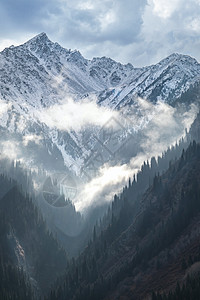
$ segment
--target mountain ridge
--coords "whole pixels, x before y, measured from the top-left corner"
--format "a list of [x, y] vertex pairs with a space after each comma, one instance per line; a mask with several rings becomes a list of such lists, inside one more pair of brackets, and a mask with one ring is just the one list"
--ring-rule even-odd
[[[121, 233], [119, 224], [113, 215], [109, 225], [97, 235], [94, 229], [93, 241], [88, 243], [88, 247], [71, 267], [65, 278], [60, 280], [60, 286], [55, 288], [48, 299], [59, 299], [62, 295], [64, 299], [122, 299], [151, 299], [152, 291], [161, 293], [170, 291], [175, 289], [177, 280], [182, 284], [186, 279], [188, 272], [195, 262], [199, 262], [200, 252], [199, 234], [200, 210], [199, 194], [200, 150], [200, 145], [194, 141], [182, 154], [179, 159], [171, 163], [168, 170], [161, 175], [156, 175], [153, 182], [143, 195], [140, 201], [141, 205], [139, 214], [132, 219], [132, 223]], [[124, 198], [123, 202], [127, 212], [134, 209], [128, 199]], [[73, 291], [69, 283], [69, 279], [73, 278], [74, 286]], [[117, 234], [113, 242], [111, 238], [113, 231]], [[124, 221], [124, 215], [120, 215], [121, 220]]]
[[72, 97], [74, 101], [82, 103], [85, 98], [89, 101], [94, 101], [100, 106], [107, 108], [112, 111], [122, 109], [126, 111], [138, 109], [138, 96], [155, 103], [160, 100], [172, 105], [185, 93], [200, 81], [200, 64], [194, 59], [188, 56], [174, 53], [157, 64], [141, 68], [135, 68], [130, 64], [124, 65], [106, 57], [96, 58], [89, 60], [85, 59], [78, 50], [65, 49], [57, 43], [51, 42], [45, 33], [41, 33], [20, 46], [6, 48], [0, 54], [0, 97], [7, 108], [1, 116], [0, 126], [11, 133], [17, 133], [23, 136], [34, 134], [40, 136], [42, 132], [44, 150], [50, 160], [52, 155], [68, 168], [77, 173], [83, 165], [84, 155], [88, 150], [82, 141], [84, 133], [69, 131], [64, 134], [60, 129], [48, 127], [38, 115], [44, 109], [58, 105], [62, 101]]
[[[45, 66], [48, 71], [52, 71], [52, 75], [57, 75], [56, 72], [58, 73], [62, 71], [63, 58], [69, 63], [67, 68], [70, 68], [70, 63], [76, 66], [82, 71], [86, 72], [85, 76], [86, 76], [90, 83], [90, 91], [96, 92], [106, 90], [118, 85], [119, 83], [123, 85], [125, 80], [130, 85], [134, 78], [141, 77], [143, 73], [147, 73], [144, 75], [148, 78], [151, 72], [158, 72], [158, 78], [162, 70], [168, 68], [176, 62], [179, 62], [181, 68], [184, 63], [184, 68], [189, 74], [191, 76], [199, 75], [199, 64], [196, 59], [189, 57], [191, 56], [175, 53], [174, 53], [163, 59], [159, 63], [141, 68], [134, 68], [130, 63], [124, 65], [104, 56], [102, 57], [95, 57], [91, 60], [85, 59], [80, 52], [76, 50], [66, 49], [62, 47], [57, 43], [50, 41], [46, 33], [41, 33], [23, 44], [19, 46], [15, 47], [12, 46], [3, 50], [1, 53], [7, 56], [13, 52], [15, 52], [15, 57], [16, 59], [18, 50], [29, 51], [35, 58], [40, 60], [41, 68]], [[143, 90], [146, 92], [147, 86], [136, 90], [134, 93], [138, 93]], [[75, 92], [78, 93], [85, 91], [79, 86]], [[110, 70], [112, 73], [108, 83], [108, 78]], [[150, 81], [154, 79], [155, 75], [148, 79]], [[134, 77], [127, 81], [126, 77]], [[58, 56], [59, 55], [63, 56], [61, 60]], [[80, 82], [83, 78], [78, 78]], [[148, 81], [145, 81], [146, 85], [148, 85]], [[193, 69], [197, 68], [196, 73]], [[94, 83], [97, 80], [98, 85]], [[143, 93], [148, 97], [148, 94]], [[190, 70], [190, 64], [192, 65]], [[87, 73], [89, 73], [89, 78], [87, 74]]]

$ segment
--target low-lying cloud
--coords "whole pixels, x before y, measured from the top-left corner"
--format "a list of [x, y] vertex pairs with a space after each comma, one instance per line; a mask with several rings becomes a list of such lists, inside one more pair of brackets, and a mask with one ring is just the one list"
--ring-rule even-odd
[[[194, 104], [190, 106], [190, 109], [174, 108], [167, 104], [161, 101], [154, 104], [144, 99], [137, 98], [139, 115], [135, 116], [135, 109], [131, 115], [129, 110], [127, 134], [131, 129], [129, 124], [132, 124], [132, 129], [136, 128], [141, 137], [137, 141], [139, 144], [139, 153], [124, 163], [124, 156], [118, 157], [117, 160], [108, 161], [104, 164], [100, 166], [96, 176], [84, 184], [80, 185], [79, 192], [74, 200], [74, 203], [77, 210], [86, 213], [89, 207], [100, 205], [112, 201], [114, 194], [120, 192], [123, 187], [128, 181], [128, 177], [132, 178], [134, 173], [137, 173], [143, 162], [149, 159], [153, 156], [157, 156], [167, 149], [167, 147], [175, 143], [185, 134], [185, 128], [189, 129], [197, 113], [197, 108]], [[78, 133], [90, 127], [100, 130], [106, 124], [108, 120], [114, 117], [120, 122], [121, 112], [116, 112], [106, 108], [98, 106], [95, 99], [83, 99], [78, 102], [70, 98], [64, 100], [59, 104], [46, 108], [39, 112], [35, 112], [36, 118], [51, 128], [63, 131], [74, 131]], [[33, 134], [29, 134], [22, 137], [21, 140], [9, 140], [1, 142], [0, 152], [1, 156], [5, 156], [11, 159], [17, 159], [24, 160], [22, 147], [26, 147], [33, 142], [39, 145], [43, 137]], [[10, 107], [6, 102], [2, 101], [0, 109], [0, 116], [3, 116]], [[127, 115], [123, 113], [123, 119]], [[120, 137], [118, 141], [120, 144]]]
[[139, 98], [138, 101], [140, 108], [143, 112], [143, 114], [150, 114], [151, 118], [144, 128], [141, 128], [143, 136], [140, 142], [141, 150], [135, 157], [131, 158], [129, 162], [125, 164], [122, 163], [123, 159], [114, 166], [108, 163], [104, 164], [99, 170], [98, 175], [83, 186], [77, 196], [74, 203], [77, 210], [86, 213], [89, 207], [100, 206], [105, 203], [112, 201], [114, 194], [119, 193], [128, 181], [128, 177], [133, 178], [133, 175], [139, 171], [143, 162], [149, 160], [153, 156], [157, 157], [163, 153], [170, 145], [174, 145], [181, 137], [185, 135], [185, 129], [189, 129], [195, 118], [197, 113], [197, 107], [193, 104], [188, 111], [183, 111], [172, 107], [164, 102], [160, 101], [155, 105], [143, 99]]
[[0, 99], [0, 117], [1, 119], [6, 112], [7, 114], [7, 112], [11, 107], [11, 103], [8, 103], [7, 101]]
[[75, 131], [79, 131], [84, 129], [88, 126], [103, 126], [112, 116], [117, 116], [117, 112], [112, 111], [107, 108], [98, 106], [95, 100], [88, 99], [76, 101], [71, 98], [67, 98], [60, 103], [47, 108], [42, 109], [40, 112], [36, 113], [36, 117], [42, 122], [45, 123], [48, 127], [53, 128], [64, 131], [68, 131], [72, 130]]
[[42, 139], [42, 136], [41, 136], [34, 134], [30, 134], [26, 135], [22, 137], [23, 141], [23, 145], [26, 146], [30, 143], [32, 142], [38, 145], [39, 145]]

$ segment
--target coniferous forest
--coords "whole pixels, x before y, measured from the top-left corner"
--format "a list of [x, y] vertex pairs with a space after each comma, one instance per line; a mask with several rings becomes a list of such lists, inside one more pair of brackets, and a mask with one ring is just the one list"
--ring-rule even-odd
[[[186, 55], [175, 53], [161, 59], [159, 63], [143, 67], [120, 63], [104, 56], [86, 60], [78, 50], [65, 49], [55, 42], [54, 44], [43, 31], [22, 45], [8, 47], [0, 52], [0, 300], [200, 300], [200, 114], [199, 110], [200, 92], [200, 64], [196, 59]], [[87, 18], [94, 27], [97, 22], [103, 31], [115, 21], [115, 15], [109, 11], [104, 25], [103, 12], [109, 1], [102, 1], [99, 18], [91, 19], [95, 3], [76, 1], [76, 8], [67, 15], [75, 22], [76, 17], [81, 17], [84, 32], [88, 26]], [[142, 22], [154, 5], [154, 25], [161, 17], [166, 30], [167, 21], [174, 13], [171, 5], [169, 10], [159, 6], [160, 1], [150, 1], [141, 9], [143, 16], [138, 21], [145, 30], [149, 27]], [[63, 9], [67, 1], [51, 1], [50, 7], [59, 2], [56, 12], [66, 12], [72, 8]], [[103, 44], [99, 31], [92, 28], [90, 37], [83, 42], [87, 43], [94, 35]], [[45, 7], [41, 15], [47, 11], [56, 30], [56, 15]], [[123, 22], [120, 17], [120, 26], [115, 28], [114, 36], [122, 49], [117, 33]], [[186, 30], [198, 31], [197, 19]], [[110, 6], [116, 5], [118, 13], [123, 9], [118, 6], [121, 1], [110, 1]], [[166, 35], [171, 42], [177, 39], [171, 32]], [[129, 48], [129, 39], [122, 29], [123, 38]], [[136, 1], [130, 1], [129, 5], [122, 4], [124, 9], [130, 8]], [[137, 58], [141, 60], [148, 54], [147, 50]], [[5, 6], [0, 5], [1, 17]], [[138, 27], [131, 23], [128, 29]], [[31, 15], [24, 16], [19, 19], [28, 19]], [[142, 35], [138, 34], [136, 40], [140, 40]], [[43, 20], [44, 27], [50, 24]], [[57, 32], [62, 35], [63, 27]], [[76, 32], [71, 29], [70, 36]], [[87, 51], [92, 51], [91, 44]]]
[[[199, 272], [200, 250], [199, 236], [200, 196], [200, 144], [192, 138], [198, 136], [198, 116], [186, 138], [179, 141], [174, 147], [170, 148], [157, 159], [153, 158], [142, 165], [141, 170], [130, 179], [120, 195], [115, 195], [112, 204], [101, 218], [91, 227], [90, 236], [82, 253], [74, 258], [69, 256], [62, 245], [61, 240], [57, 240], [56, 232], [51, 232], [42, 215], [35, 199], [31, 182], [33, 174], [24, 172], [20, 165], [2, 161], [1, 166], [3, 171], [0, 177], [1, 192], [0, 211], [0, 245], [1, 263], [0, 267], [1, 277], [1, 299], [38, 299], [42, 296], [46, 299], [117, 299], [123, 295], [126, 299], [142, 299], [148, 296], [154, 299], [198, 299], [199, 291]], [[9, 174], [15, 174], [15, 179], [10, 178]], [[29, 188], [29, 193], [24, 192]]]

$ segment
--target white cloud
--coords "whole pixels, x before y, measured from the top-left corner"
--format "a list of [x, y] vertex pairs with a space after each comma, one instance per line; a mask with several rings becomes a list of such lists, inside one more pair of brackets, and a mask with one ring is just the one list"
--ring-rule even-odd
[[38, 135], [32, 134], [31, 135], [27, 135], [23, 136], [23, 145], [26, 146], [31, 142], [33, 142], [38, 145], [39, 145], [42, 139], [42, 137]]
[[75, 206], [77, 210], [85, 213], [89, 207], [101, 205], [106, 202], [112, 201], [114, 194], [120, 192], [124, 186], [128, 181], [128, 177], [132, 178], [134, 173], [137, 173], [143, 162], [148, 160], [153, 156], [157, 157], [159, 155], [167, 149], [169, 145], [175, 144], [185, 133], [185, 128], [189, 129], [197, 113], [197, 109], [194, 104], [189, 111], [185, 111], [174, 108], [161, 101], [160, 101], [155, 105], [143, 99], [139, 98], [138, 103], [143, 114], [151, 115], [150, 121], [143, 131], [145, 137], [142, 143], [141, 142], [142, 151], [130, 160], [129, 163], [120, 165], [112, 166], [108, 163], [101, 167], [97, 176], [80, 188], [80, 192], [75, 199]]
[[122, 0], [114, 1], [108, 0], [82, 1], [78, 0], [70, 1], [58, 0], [54, 1], [50, 0], [41, 1], [37, 0], [28, 5], [26, 0], [22, 0], [17, 6], [15, 0], [5, 1], [0, 4], [0, 42], [1, 48], [10, 44], [17, 44], [34, 34], [45, 31], [52, 40], [60, 42], [65, 48], [79, 49], [86, 58], [90, 58], [98, 56], [108, 56], [124, 63], [130, 62], [137, 66], [142, 66], [157, 62], [166, 56], [174, 52], [179, 52], [193, 56], [200, 60], [200, 55], [199, 51], [200, 45], [199, 24], [200, 4], [200, 0], [170, 0], [166, 1], [162, 0]]
[[7, 112], [10, 107], [11, 109], [11, 104], [5, 101], [6, 100], [1, 100], [0, 98], [0, 116], [1, 118], [4, 114], [5, 113]]
[[96, 104], [95, 99], [93, 101], [89, 100], [82, 100], [78, 102], [74, 101], [72, 98], [68, 98], [64, 100], [63, 99], [62, 103], [54, 105], [49, 108], [46, 108], [36, 114], [40, 121], [41, 121], [47, 125], [52, 128], [56, 128], [60, 130], [73, 130], [77, 131], [82, 130], [88, 125], [99, 126], [103, 126], [112, 116], [116, 116], [118, 114], [104, 107], [100, 107]]
[[22, 159], [21, 154], [20, 146], [19, 142], [12, 140], [9, 140], [5, 141], [1, 141], [0, 146], [0, 156], [4, 158], [4, 157], [8, 158], [12, 160], [18, 160]]
[[173, 145], [177, 141], [183, 136], [185, 135], [185, 129], [189, 129], [195, 118], [198, 110], [195, 105], [191, 105], [191, 107], [188, 111], [180, 109], [173, 108], [165, 103], [159, 101], [155, 107], [155, 114], [151, 121], [144, 132], [146, 138], [145, 139], [142, 145], [144, 153], [146, 153], [150, 159], [151, 156], [159, 156], [162, 152], [166, 150], [169, 145]]
[[188, 30], [193, 31], [194, 31], [194, 32], [199, 34], [200, 32], [200, 20], [199, 18], [195, 18], [189, 23], [188, 24]]
[[96, 205], [101, 205], [105, 202], [111, 201], [115, 193], [119, 192], [122, 187], [127, 181], [132, 172], [126, 165], [110, 167], [109, 165], [105, 165], [99, 169], [99, 175], [93, 179], [83, 187], [74, 202], [75, 206], [78, 211], [84, 212], [90, 207]]
[[1, 34], [0, 37], [0, 51], [4, 50], [4, 49], [13, 45], [13, 46], [17, 46], [21, 44], [26, 42], [27, 40], [32, 38], [34, 34], [33, 32], [29, 33], [24, 33], [21, 37], [15, 38], [17, 37], [11, 38], [1, 38]]
[[200, 11], [200, 4], [195, 0], [190, 0], [186, 2], [183, 0], [170, 1], [154, 0], [149, 0], [143, 15], [143, 23], [140, 34], [141, 41], [136, 45], [131, 46], [132, 50], [138, 55], [138, 61], [142, 61], [146, 64], [156, 63], [161, 59], [174, 52], [176, 52], [190, 55], [200, 60], [199, 48], [200, 46], [200, 37], [198, 29], [199, 27], [198, 23]]
[[6, 47], [10, 47], [11, 45], [15, 45], [19, 43], [15, 43], [17, 42], [11, 39], [2, 39], [0, 45], [0, 51], [4, 50]]
[[77, 7], [82, 10], [93, 10], [95, 6], [94, 7], [94, 2], [88, 1], [84, 2], [78, 3], [78, 6]]
[[160, 17], [165, 19], [170, 17], [178, 7], [181, 1], [182, 0], [167, 0], [169, 1], [161, 0], [149, 0], [149, 5], [151, 6], [153, 3], [153, 12]]

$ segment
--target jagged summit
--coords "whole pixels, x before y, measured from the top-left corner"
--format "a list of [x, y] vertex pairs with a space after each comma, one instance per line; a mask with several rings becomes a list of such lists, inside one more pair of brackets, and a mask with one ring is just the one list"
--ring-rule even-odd
[[[47, 33], [39, 33], [41, 34], [37, 35], [22, 45], [22, 47], [23, 47], [31, 51], [31, 52], [35, 52], [36, 54], [40, 56], [45, 56], [46, 54], [46, 58], [48, 56], [50, 52], [52, 52], [54, 45], [54, 43], [50, 40], [46, 34]], [[41, 54], [43, 53], [44, 55]]]
[[48, 39], [48, 37], [46, 33], [45, 32], [41, 32], [41, 33], [35, 36], [35, 37], [44, 39]]
[[[60, 49], [64, 49], [67, 53], [71, 53], [74, 56], [84, 59], [82, 55], [79, 50], [75, 49], [74, 50], [68, 49], [63, 48], [59, 43], [55, 42], [55, 43], [51, 41], [45, 32], [42, 32], [32, 38], [25, 43], [24, 44], [24, 45], [43, 44], [51, 46], [53, 46], [55, 50], [59, 48]], [[172, 62], [176, 60], [179, 61], [192, 61], [198, 63], [196, 59], [184, 54], [174, 52], [165, 58], [161, 60], [159, 64]], [[97, 64], [97, 63], [101, 65], [106, 64], [110, 66], [116, 64], [117, 62], [111, 58], [104, 56], [102, 57], [96, 57], [92, 58], [91, 62]], [[130, 62], [125, 65], [131, 69], [133, 69], [133, 66]], [[120, 62], [118, 64], [122, 65]]]
[[39, 43], [44, 42], [42, 43], [50, 42], [52, 43], [45, 32], [43, 32], [35, 36], [26, 42], [25, 44], [29, 43], [33, 43], [34, 42]]
[[171, 63], [175, 62], [175, 61], [179, 63], [185, 63], [183, 62], [190, 63], [198, 64], [198, 61], [194, 58], [188, 55], [183, 54], [179, 53], [172, 53], [172, 54], [160, 61], [162, 62], [159, 63], [166, 63], [164, 62], [169, 63], [169, 62]]
[[[124, 106], [129, 103], [132, 96], [137, 95], [144, 97], [152, 101], [160, 99], [171, 103], [191, 86], [196, 82], [200, 80], [200, 65], [195, 59], [183, 54], [174, 53], [154, 65], [141, 68], [135, 68], [130, 64], [124, 65], [104, 56], [100, 58], [96, 57], [91, 60], [86, 60], [78, 50], [68, 50], [50, 40], [46, 33], [42, 32], [20, 46], [7, 48], [1, 52], [0, 61], [2, 68], [0, 73], [1, 91], [1, 96], [6, 99], [9, 98], [16, 98], [24, 99], [33, 105], [32, 97], [34, 97], [34, 106], [41, 106], [41, 98], [47, 106], [57, 100], [64, 91], [68, 93], [72, 93], [79, 97], [89, 93], [96, 93], [100, 104], [114, 108]], [[57, 77], [59, 77], [59, 86], [57, 83]], [[8, 68], [3, 67], [8, 64]]]
[[[96, 57], [91, 60], [85, 59], [78, 50], [68, 50], [64, 48], [57, 43], [52, 42], [45, 33], [41, 33], [22, 45], [17, 47], [13, 47], [7, 48], [0, 53], [0, 98], [12, 104], [13, 109], [8, 110], [0, 120], [0, 126], [12, 132], [17, 131], [22, 132], [22, 128], [27, 128], [30, 123], [40, 130], [38, 132], [42, 131], [38, 120], [34, 117], [34, 113], [57, 103], [64, 98], [73, 96], [76, 101], [80, 101], [88, 95], [94, 100], [94, 94], [98, 104], [113, 109], [128, 108], [135, 105], [134, 99], [138, 96], [145, 98], [153, 102], [160, 100], [172, 104], [192, 87], [200, 82], [200, 65], [195, 59], [185, 55], [174, 53], [156, 64], [151, 66], [140, 68], [135, 68], [130, 64], [124, 65], [106, 57]], [[72, 157], [76, 163], [77, 154], [73, 151], [75, 143], [79, 142], [76, 136], [72, 142], [59, 140], [60, 133], [57, 131], [53, 137], [51, 130], [47, 129], [45, 133], [47, 139], [50, 145], [56, 145], [57, 149], [62, 155], [67, 165], [71, 165]], [[82, 150], [83, 146], [80, 141], [78, 148]], [[20, 118], [24, 121], [18, 121]], [[24, 123], [19, 126], [20, 122]]]

